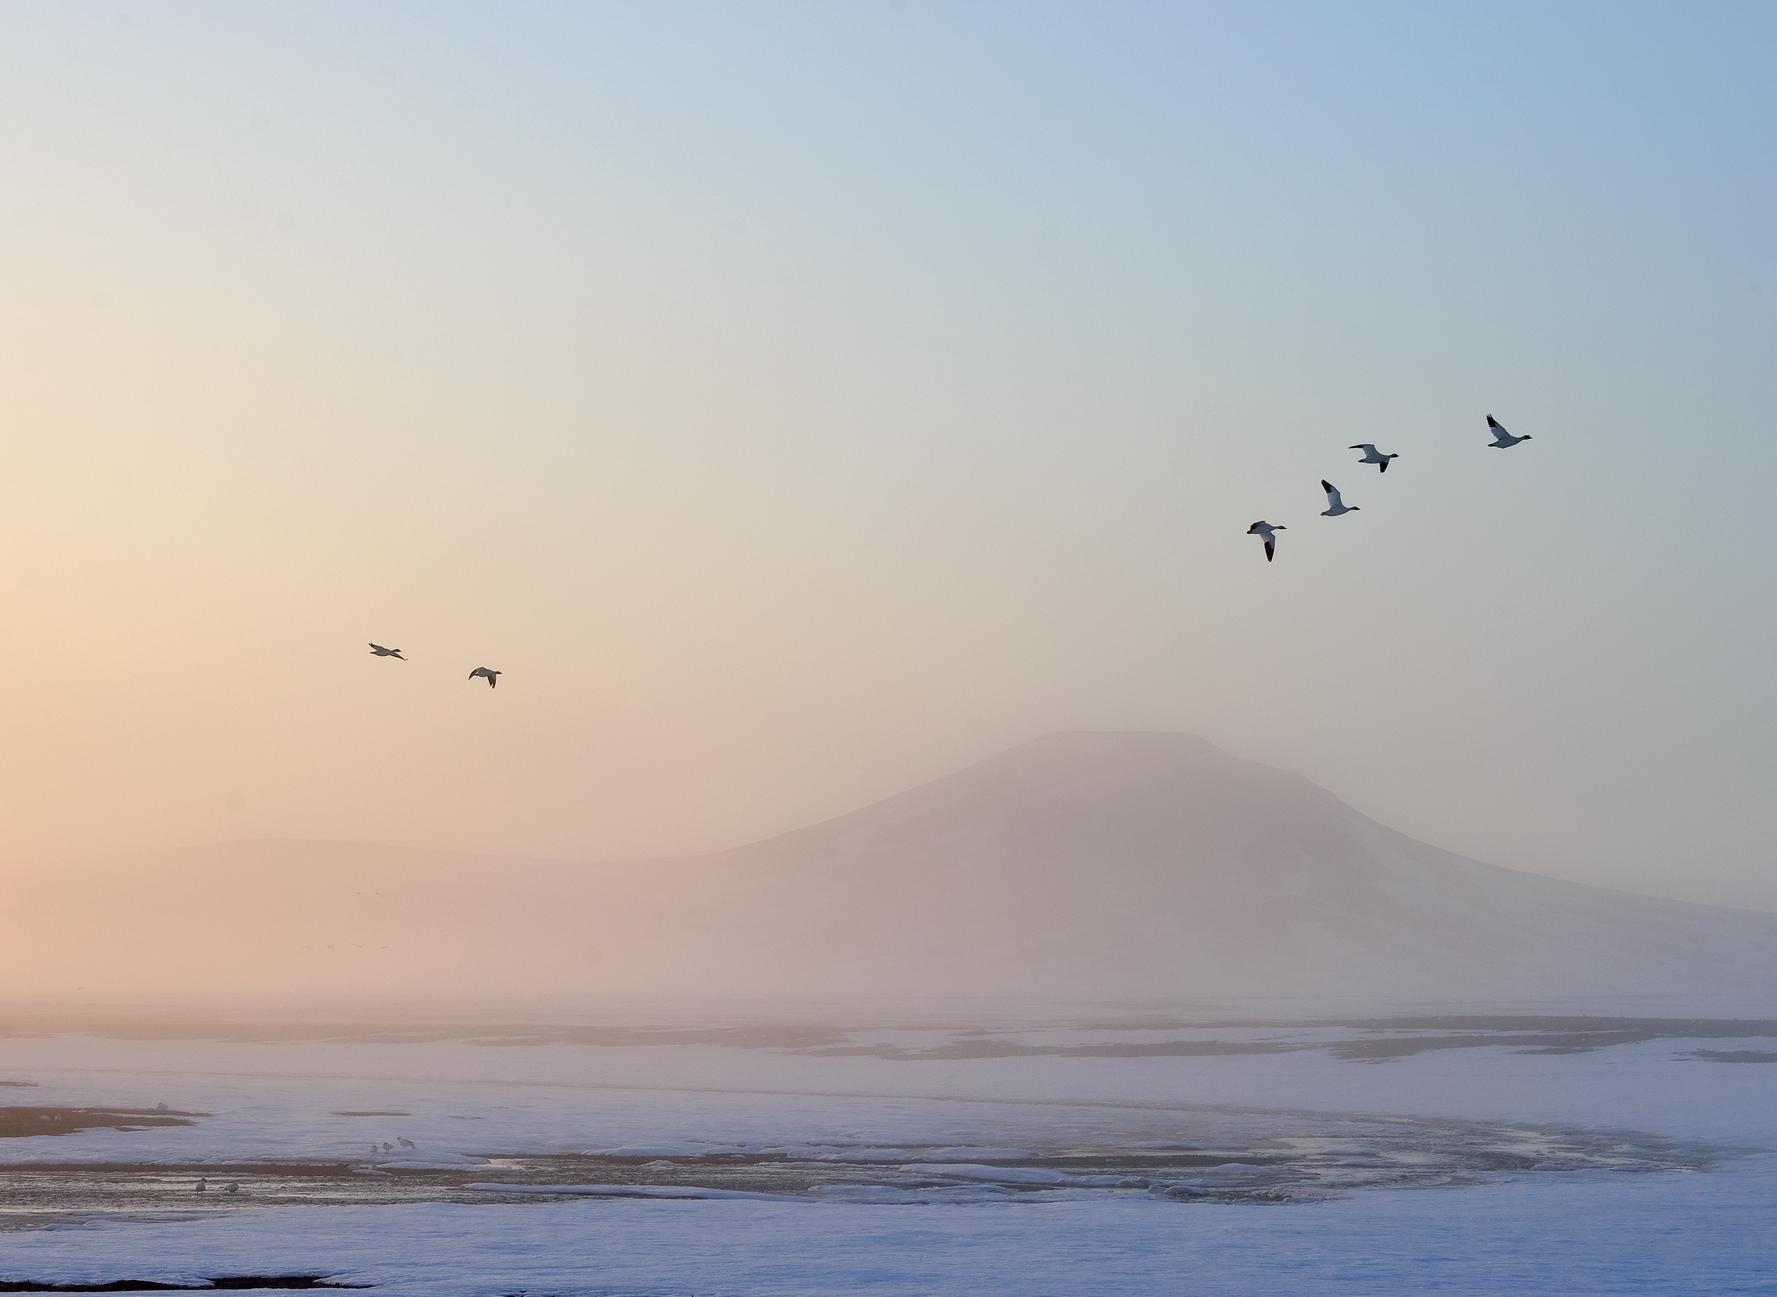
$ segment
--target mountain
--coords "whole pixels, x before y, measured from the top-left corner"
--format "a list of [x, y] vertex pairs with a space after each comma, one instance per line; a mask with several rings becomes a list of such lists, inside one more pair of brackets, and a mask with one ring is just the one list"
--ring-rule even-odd
[[83, 974], [90, 989], [192, 989], [208, 978], [242, 989], [317, 992], [930, 993], [1142, 998], [1242, 994], [1488, 999], [1534, 995], [1698, 995], [1777, 991], [1777, 915], [1688, 905], [1575, 884], [1468, 860], [1390, 831], [1299, 776], [1233, 758], [1203, 740], [1169, 733], [1057, 733], [834, 820], [710, 856], [597, 864], [512, 860], [336, 843], [259, 842], [147, 855], [9, 882], [4, 904], [15, 939], [0, 954], [0, 973], [18, 990]]

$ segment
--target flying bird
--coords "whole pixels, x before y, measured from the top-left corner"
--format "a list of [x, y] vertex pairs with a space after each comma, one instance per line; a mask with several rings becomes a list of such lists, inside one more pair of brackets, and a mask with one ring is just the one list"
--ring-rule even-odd
[[380, 657], [393, 657], [405, 661], [402, 650], [395, 648], [390, 648], [373, 643], [368, 644], [373, 655]]
[[1495, 440], [1488, 444], [1495, 448], [1509, 448], [1532, 438], [1528, 434], [1517, 436], [1509, 433], [1492, 415], [1487, 414], [1487, 425]]
[[477, 668], [471, 672], [468, 678], [472, 680], [476, 678], [485, 678], [491, 689], [497, 686], [497, 677], [504, 673], [500, 671], [483, 666]]
[[1385, 473], [1391, 460], [1400, 457], [1396, 454], [1382, 454], [1375, 445], [1370, 443], [1360, 443], [1347, 448], [1363, 450], [1364, 454], [1360, 458], [1360, 463], [1378, 465], [1379, 471]]
[[1323, 511], [1321, 516], [1336, 517], [1349, 512], [1358, 511], [1358, 506], [1347, 506], [1343, 501], [1339, 490], [1326, 480], [1322, 480], [1321, 484], [1327, 496], [1329, 507]]
[[1260, 519], [1249, 527], [1247, 534], [1252, 535], [1259, 535], [1263, 537], [1264, 547], [1267, 562], [1273, 561], [1276, 547], [1275, 532], [1286, 529], [1284, 525], [1274, 525]]

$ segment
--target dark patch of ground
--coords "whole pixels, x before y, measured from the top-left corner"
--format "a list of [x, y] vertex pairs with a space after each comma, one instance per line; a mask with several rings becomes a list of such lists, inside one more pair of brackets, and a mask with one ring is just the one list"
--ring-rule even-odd
[[1181, 1201], [1264, 1202], [1315, 1199], [1373, 1187], [1433, 1187], [1507, 1175], [1707, 1169], [1723, 1151], [1630, 1132], [1580, 1131], [1483, 1123], [1316, 1114], [1206, 1111], [1156, 1114], [1154, 1126], [1136, 1143], [1088, 1141], [970, 1158], [938, 1145], [832, 1145], [813, 1150], [714, 1150], [677, 1158], [615, 1153], [489, 1154], [458, 1166], [405, 1166], [381, 1163], [16, 1164], [0, 1177], [0, 1234], [111, 1216], [175, 1218], [272, 1206], [345, 1206], [432, 1202], [516, 1204], [557, 1201], [586, 1186], [604, 1186], [608, 1196], [654, 1189], [734, 1191], [826, 1199], [873, 1195], [875, 1201], [929, 1201], [994, 1197], [1039, 1200], [1055, 1192], [1153, 1195]]
[[329, 1017], [275, 1019], [215, 1013], [158, 1013], [138, 1007], [0, 1005], [0, 1038], [40, 1036], [73, 1032], [117, 1040], [210, 1040], [259, 1043], [309, 1042], [399, 1044], [451, 1041], [490, 1046], [565, 1044], [623, 1047], [657, 1045], [719, 1045], [747, 1048], [806, 1048], [843, 1041], [847, 1032], [830, 1025], [774, 1020], [707, 1025], [658, 1027], [620, 1023], [478, 1019], [461, 1016], [428, 1022], [418, 1013], [413, 1020]]
[[1442, 1031], [1459, 1030], [1504, 1033], [1524, 1032], [1575, 1033], [1639, 1033], [1645, 1040], [1659, 1037], [1728, 1038], [1777, 1036], [1777, 1020], [1576, 1015], [1523, 1015], [1458, 1015], [1402, 1016], [1309, 1021], [1288, 1024], [1300, 1027], [1332, 1026], [1375, 1031]]
[[[1504, 1047], [1528, 1054], [1568, 1054], [1663, 1039], [1725, 1039], [1777, 1037], [1777, 1020], [1598, 1017], [1546, 1015], [1444, 1015], [1440, 1016], [1308, 1021], [1277, 1023], [1224, 1021], [1213, 1027], [1265, 1028], [1280, 1031], [1342, 1029], [1367, 1033], [1347, 1039], [1326, 1041], [1181, 1039], [1089, 1043], [1030, 1043], [1000, 1039], [979, 1030], [954, 1033], [947, 1042], [926, 1046], [836, 1043], [802, 1048], [795, 1052], [824, 1057], [869, 1057], [893, 1061], [966, 1060], [1030, 1057], [1124, 1058], [1200, 1057], [1274, 1054], [1320, 1049], [1350, 1061], [1380, 1062], [1435, 1050]], [[1186, 1029], [1193, 1024], [1146, 1021], [1120, 1024], [1127, 1030]], [[1102, 1024], [1080, 1023], [1074, 1029], [1111, 1030]]]
[[1777, 1036], [1777, 1022], [1740, 1020], [1535, 1018], [1422, 1019], [1385, 1019], [1349, 1024], [1383, 1032], [1432, 1031], [1432, 1024], [1468, 1028], [1451, 1034], [1385, 1035], [1332, 1043], [1331, 1050], [1339, 1058], [1363, 1061], [1381, 1061], [1436, 1050], [1504, 1046], [1528, 1053], [1575, 1053], [1663, 1039], [1714, 1039]]
[[327, 1275], [256, 1275], [252, 1276], [218, 1276], [197, 1284], [189, 1284], [131, 1279], [92, 1284], [54, 1283], [27, 1281], [0, 1281], [0, 1293], [102, 1293], [125, 1292], [186, 1292], [260, 1290], [338, 1290], [367, 1288], [371, 1285], [332, 1281]]
[[1691, 1056], [1697, 1060], [1725, 1063], [1760, 1064], [1767, 1063], [1777, 1063], [1777, 1051], [1725, 1050], [1699, 1049]]
[[[1583, 1052], [1656, 1040], [1777, 1038], [1777, 1020], [1570, 1014], [1424, 1014], [1276, 1019], [1228, 1014], [1193, 1020], [1173, 1012], [1107, 1012], [1066, 1023], [1067, 1029], [1101, 1032], [1177, 1032], [1175, 1039], [1048, 1043], [1006, 1038], [1035, 1025], [1007, 1022], [997, 1028], [965, 1019], [880, 1021], [874, 1025], [942, 1033], [921, 1044], [858, 1044], [854, 1027], [771, 1017], [748, 1021], [652, 1026], [631, 1021], [589, 1020], [575, 1013], [529, 1018], [495, 1009], [477, 1017], [379, 1008], [354, 1021], [336, 1010], [315, 1010], [280, 1020], [214, 1011], [159, 1014], [139, 1007], [0, 1005], [0, 1037], [74, 1031], [117, 1039], [206, 1039], [265, 1042], [309, 1041], [395, 1044], [452, 1041], [485, 1046], [561, 1044], [608, 1047], [703, 1045], [904, 1061], [962, 1061], [1030, 1057], [1129, 1059], [1264, 1055], [1322, 1048], [1349, 1061], [1377, 1063], [1434, 1050], [1499, 1047], [1535, 1054]], [[1255, 1039], [1204, 1039], [1201, 1033], [1256, 1032]], [[400, 1116], [405, 1112], [365, 1110], [335, 1115]], [[1303, 1030], [1322, 1035], [1320, 1040], [1300, 1040]]]
[[860, 1056], [891, 1060], [975, 1060], [1024, 1057], [1139, 1058], [1228, 1056], [1282, 1053], [1317, 1048], [1315, 1044], [1264, 1042], [1183, 1040], [1041, 1045], [971, 1037], [923, 1049], [884, 1045], [846, 1045], [800, 1050], [805, 1055], [828, 1057]]
[[1477, 1032], [1470, 1034], [1371, 1038], [1333, 1042], [1330, 1047], [1332, 1054], [1341, 1059], [1372, 1062], [1408, 1057], [1429, 1051], [1500, 1046], [1515, 1048], [1521, 1052], [1562, 1053], [1588, 1052], [1603, 1047], [1656, 1039], [1658, 1035], [1629, 1032], [1592, 1032], [1565, 1034], [1497, 1034]]
[[211, 1114], [163, 1109], [108, 1109], [60, 1107], [0, 1106], [0, 1139], [47, 1135], [64, 1135], [87, 1129], [102, 1128], [131, 1131], [154, 1127], [189, 1126], [197, 1119]]
[[948, 1040], [930, 1045], [836, 1043], [806, 1047], [795, 1052], [824, 1057], [870, 1057], [892, 1061], [967, 1060], [1027, 1057], [1140, 1058], [1270, 1054], [1322, 1049], [1349, 1061], [1381, 1062], [1434, 1050], [1501, 1047], [1535, 1055], [1578, 1053], [1662, 1039], [1729, 1039], [1777, 1037], [1777, 1020], [1567, 1015], [1445, 1014], [1365, 1018], [1280, 1020], [1233, 1018], [1196, 1022], [1162, 1017], [1081, 1020], [1068, 1024], [1069, 1031], [1258, 1030], [1280, 1033], [1341, 1030], [1363, 1033], [1347, 1039], [1304, 1041], [1296, 1039], [1229, 1040], [1180, 1038], [1171, 1040], [1049, 1044], [1007, 1040], [984, 1028], [951, 1029]]

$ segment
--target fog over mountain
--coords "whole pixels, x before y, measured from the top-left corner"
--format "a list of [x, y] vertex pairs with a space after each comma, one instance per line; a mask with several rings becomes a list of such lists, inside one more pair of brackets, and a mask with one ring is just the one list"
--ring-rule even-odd
[[1048, 736], [845, 816], [721, 853], [693, 858], [595, 864], [502, 859], [333, 842], [261, 841], [141, 855], [41, 871], [4, 884], [18, 940], [0, 953], [0, 972], [14, 991], [183, 991], [312, 993], [1023, 994], [1063, 997], [1288, 994], [1479, 998], [1543, 994], [1700, 995], [1777, 990], [1777, 915], [1705, 907], [1594, 888], [1465, 859], [1390, 831], [1299, 776], [1234, 758], [1196, 737], [1160, 733], [1067, 733]]

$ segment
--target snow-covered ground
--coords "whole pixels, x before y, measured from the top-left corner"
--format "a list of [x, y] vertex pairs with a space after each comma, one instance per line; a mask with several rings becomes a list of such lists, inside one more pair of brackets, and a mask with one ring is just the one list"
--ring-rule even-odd
[[[1777, 1293], [1777, 1064], [1709, 1062], [1698, 1050], [1754, 1055], [1774, 1048], [1770, 1036], [1668, 1035], [1580, 1052], [1527, 1052], [1521, 1044], [1437, 1049], [1373, 1063], [1339, 1055], [1340, 1041], [1451, 1036], [1451, 1029], [1252, 1024], [1185, 1027], [1071, 1022], [981, 1031], [909, 1027], [848, 1032], [836, 1050], [720, 1045], [512, 1045], [427, 1041], [114, 1039], [68, 1034], [0, 1039], [0, 1079], [33, 1083], [0, 1091], [0, 1105], [172, 1108], [210, 1113], [189, 1125], [0, 1140], [3, 1163], [72, 1165], [345, 1161], [366, 1178], [405, 1168], [500, 1168], [503, 1155], [598, 1155], [675, 1160], [768, 1154], [845, 1163], [858, 1185], [805, 1195], [650, 1188], [645, 1198], [608, 1196], [613, 1186], [587, 1182], [570, 1198], [539, 1196], [509, 1176], [495, 1201], [289, 1206], [206, 1200], [187, 1211], [0, 1233], [0, 1280], [94, 1282], [261, 1273], [324, 1273], [403, 1297], [502, 1294], [1004, 1294]], [[1511, 1148], [1513, 1159], [1454, 1188], [1352, 1188], [1271, 1204], [1188, 1200], [1009, 1161], [1084, 1150], [1308, 1148], [1321, 1140], [1398, 1161], [1397, 1131], [1438, 1141], [1445, 1122], [1489, 1124], [1457, 1140], [1465, 1150]], [[1166, 1056], [918, 1057], [982, 1039], [1042, 1047], [1186, 1040], [1293, 1046], [1280, 1052]], [[957, 1190], [907, 1192], [868, 1183], [871, 1165]], [[1611, 1161], [1619, 1131], [1648, 1132], [1649, 1159]], [[1576, 1161], [1556, 1155], [1564, 1144], [1605, 1153]]]

